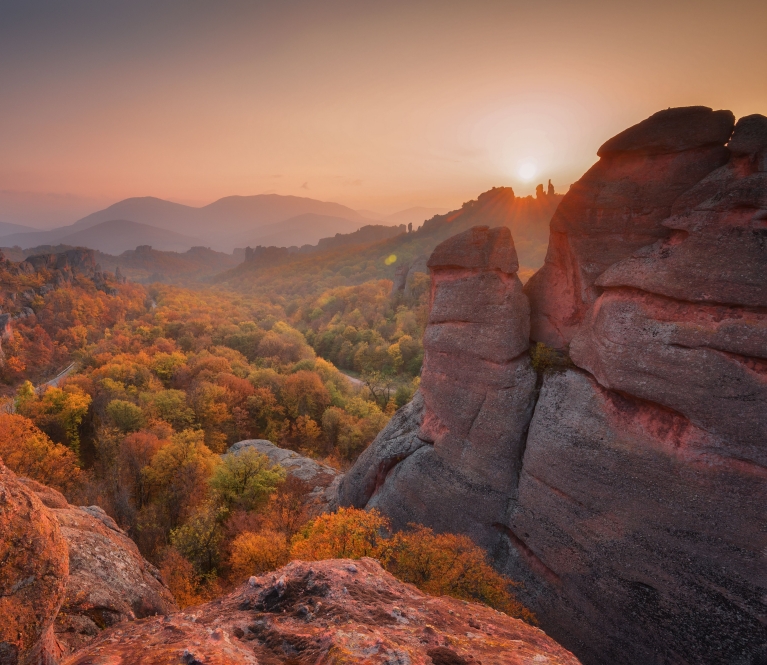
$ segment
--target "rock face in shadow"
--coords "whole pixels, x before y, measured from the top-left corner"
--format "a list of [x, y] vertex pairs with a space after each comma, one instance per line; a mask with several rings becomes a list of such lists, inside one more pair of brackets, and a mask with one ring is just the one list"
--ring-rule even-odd
[[5, 665], [33, 665], [46, 662], [46, 653], [55, 652], [55, 642], [52, 629], [54, 620], [64, 599], [69, 567], [66, 543], [58, 523], [33, 492], [26, 487], [0, 461], [0, 661]]
[[480, 662], [489, 665], [520, 665], [539, 662], [554, 665], [577, 665], [579, 661], [540, 630], [487, 607], [443, 597], [431, 597], [393, 578], [373, 559], [294, 562], [273, 573], [251, 579], [226, 597], [168, 617], [123, 624], [103, 633], [96, 641], [64, 662], [68, 665], [164, 665], [168, 663], [204, 663], [208, 665], [257, 665], [333, 663], [467, 665]]
[[[749, 115], [734, 126], [732, 113], [698, 107], [663, 111], [603, 144], [599, 162], [567, 193], [552, 220], [548, 261], [524, 288], [530, 300], [531, 339], [559, 349], [567, 362], [532, 373], [526, 356], [527, 304], [509, 287], [507, 308], [498, 305], [498, 284], [511, 262], [493, 270], [469, 257], [478, 257], [476, 236], [452, 237], [430, 260], [433, 292], [421, 389], [423, 402], [403, 408], [341, 482], [340, 504], [381, 508], [399, 526], [416, 520], [438, 530], [466, 533], [487, 548], [499, 569], [524, 583], [517, 596], [538, 615], [543, 628], [589, 665], [756, 664], [767, 658], [767, 446], [767, 118]], [[482, 428], [484, 410], [489, 410], [491, 427]], [[492, 256], [490, 230], [484, 256]], [[459, 280], [474, 280], [465, 290]]]

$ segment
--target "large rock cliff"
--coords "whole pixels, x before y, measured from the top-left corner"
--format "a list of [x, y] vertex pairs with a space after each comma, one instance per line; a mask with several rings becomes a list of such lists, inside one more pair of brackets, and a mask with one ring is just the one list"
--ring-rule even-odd
[[[490, 551], [498, 568], [525, 584], [519, 596], [539, 617], [545, 630], [589, 664], [763, 663], [767, 657], [767, 446], [767, 118], [752, 115], [734, 124], [732, 113], [698, 107], [663, 111], [609, 140], [599, 151], [600, 160], [570, 189], [553, 217], [547, 262], [520, 292], [512, 239], [500, 229], [476, 228], [442, 243], [429, 261], [432, 277], [431, 313], [424, 341], [425, 357], [420, 394], [397, 415], [339, 484], [339, 504], [382, 509], [399, 528], [414, 520], [440, 530], [466, 532]], [[529, 338], [559, 350], [554, 363], [538, 361], [534, 372], [527, 351]]]

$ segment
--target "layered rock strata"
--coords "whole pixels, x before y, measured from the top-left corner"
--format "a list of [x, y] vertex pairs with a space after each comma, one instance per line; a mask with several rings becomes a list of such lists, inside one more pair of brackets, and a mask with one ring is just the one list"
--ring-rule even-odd
[[227, 596], [172, 616], [118, 625], [66, 661], [66, 665], [157, 665], [169, 663], [204, 663], [208, 665], [258, 665], [335, 663], [465, 665], [520, 665], [539, 662], [554, 665], [577, 665], [579, 661], [540, 630], [487, 607], [448, 598], [433, 598], [393, 578], [373, 559], [294, 562], [276, 572], [252, 579]]
[[[518, 595], [539, 617], [545, 630], [589, 664], [760, 664], [767, 656], [767, 531], [764, 527], [767, 484], [767, 117], [749, 116], [735, 124], [731, 112], [695, 107], [662, 111], [610, 140], [599, 150], [600, 160], [565, 196], [553, 218], [547, 263], [527, 284], [524, 295], [510, 297], [506, 310], [485, 296], [502, 290], [479, 287], [509, 273], [472, 257], [493, 255], [492, 229], [449, 239], [432, 256], [432, 309], [426, 333], [422, 394], [398, 414], [339, 484], [340, 504], [380, 508], [399, 527], [416, 520], [439, 530], [465, 532], [487, 547], [499, 569], [525, 584]], [[540, 365], [536, 383], [525, 357], [528, 324], [531, 340], [556, 348], [568, 360], [557, 369]], [[493, 413], [484, 429], [483, 412]], [[458, 286], [470, 276], [472, 287]]]

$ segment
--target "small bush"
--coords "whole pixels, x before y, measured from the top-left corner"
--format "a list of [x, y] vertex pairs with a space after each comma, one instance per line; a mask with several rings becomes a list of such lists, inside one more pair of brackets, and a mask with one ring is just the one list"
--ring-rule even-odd
[[321, 515], [307, 524], [305, 528], [292, 539], [291, 559], [318, 560], [334, 558], [348, 558], [377, 557], [384, 539], [383, 531], [390, 526], [388, 520], [375, 510], [368, 511], [342, 508], [335, 513]]
[[289, 559], [289, 549], [287, 540], [284, 534], [270, 530], [265, 530], [258, 533], [248, 532], [242, 533], [236, 537], [231, 546], [230, 565], [234, 579], [241, 579], [275, 569], [285, 564]]

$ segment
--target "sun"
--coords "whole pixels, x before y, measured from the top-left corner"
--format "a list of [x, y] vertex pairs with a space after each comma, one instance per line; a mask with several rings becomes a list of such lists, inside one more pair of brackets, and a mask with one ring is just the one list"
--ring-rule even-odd
[[533, 162], [527, 161], [521, 164], [518, 171], [519, 175], [523, 180], [528, 181], [532, 180], [536, 176], [538, 168]]

